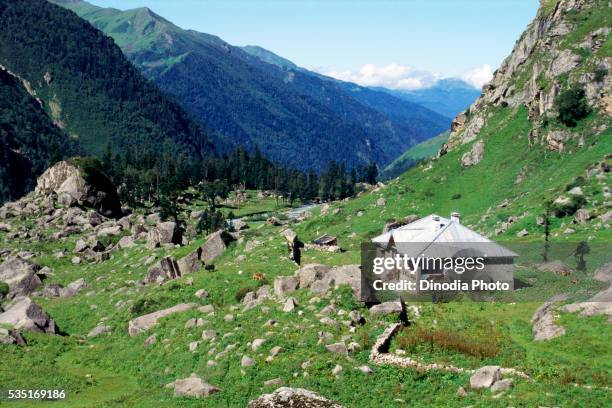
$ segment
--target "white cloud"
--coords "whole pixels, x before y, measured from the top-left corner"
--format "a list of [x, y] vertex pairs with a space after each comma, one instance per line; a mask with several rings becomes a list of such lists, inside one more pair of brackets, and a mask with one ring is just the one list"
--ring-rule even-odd
[[341, 80], [356, 83], [363, 86], [374, 87], [385, 87], [390, 89], [409, 90], [419, 89], [433, 85], [439, 79], [439, 75], [422, 70], [418, 70], [411, 67], [393, 63], [383, 66], [378, 66], [374, 64], [366, 64], [358, 71], [347, 71], [321, 70], [320, 73]]
[[460, 75], [460, 78], [466, 82], [477, 88], [480, 88], [491, 80], [493, 76], [493, 70], [489, 64], [486, 64], [481, 67], [476, 68], [468, 71]]
[[[327, 76], [344, 81], [351, 82], [368, 87], [384, 87], [389, 89], [402, 90], [414, 90], [431, 87], [443, 77], [442, 75], [423, 70], [416, 69], [410, 66], [393, 63], [382, 66], [378, 66], [374, 64], [366, 64], [358, 71], [345, 70], [343, 71], [326, 69], [321, 67], [311, 69]], [[458, 77], [474, 87], [480, 89], [492, 79], [493, 73], [491, 66], [487, 64], [462, 73]]]

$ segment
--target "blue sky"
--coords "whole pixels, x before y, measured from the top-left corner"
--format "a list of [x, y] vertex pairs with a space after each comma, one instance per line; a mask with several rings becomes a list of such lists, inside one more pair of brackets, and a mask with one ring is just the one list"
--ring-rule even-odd
[[343, 0], [89, 0], [96, 5], [124, 9], [146, 6], [181, 27], [217, 35], [233, 45], [259, 45], [291, 60], [301, 66], [366, 85], [380, 85], [402, 89], [411, 89], [429, 85], [440, 77], [460, 76], [478, 86], [499, 66], [537, 10], [538, 0]]

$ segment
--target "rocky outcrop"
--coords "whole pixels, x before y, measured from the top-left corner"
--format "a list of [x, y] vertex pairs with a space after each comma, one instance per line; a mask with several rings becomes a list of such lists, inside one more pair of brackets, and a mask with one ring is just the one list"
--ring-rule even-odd
[[[574, 137], [570, 133], [553, 130], [544, 135], [539, 133], [544, 117], [556, 117], [555, 100], [569, 85], [580, 84], [585, 90], [587, 102], [593, 108], [599, 108], [601, 114], [608, 115], [612, 85], [609, 74], [610, 60], [596, 53], [605, 41], [609, 33], [609, 27], [600, 27], [589, 33], [579, 43], [567, 45], [568, 35], [574, 34], [587, 19], [577, 19], [576, 15], [592, 12], [593, 7], [610, 7], [605, 3], [580, 0], [558, 0], [553, 3], [543, 2], [535, 18], [529, 25], [516, 43], [512, 52], [495, 72], [491, 81], [484, 86], [482, 95], [464, 112], [460, 113], [452, 122], [450, 137], [440, 150], [440, 156], [478, 138], [482, 129], [486, 126], [491, 115], [499, 106], [512, 108], [523, 106], [527, 108], [529, 120], [533, 123], [529, 138], [530, 147], [537, 142], [543, 142], [549, 150], [562, 152], [569, 138]], [[599, 66], [604, 74], [596, 80], [593, 72], [585, 72], [579, 68], [587, 66]], [[575, 51], [579, 47], [589, 50], [583, 54]], [[606, 13], [602, 10], [595, 10], [596, 13]]]
[[5, 324], [9, 325], [17, 329], [21, 329], [34, 332], [54, 334], [58, 333], [54, 320], [37, 304], [27, 297], [17, 297], [7, 307], [5, 312], [0, 315], [0, 325]]
[[479, 163], [482, 159], [484, 155], [484, 143], [481, 139], [473, 145], [471, 149], [462, 156], [461, 161], [462, 166], [467, 167], [475, 165]]
[[327, 399], [316, 393], [311, 391], [299, 388], [295, 388], [281, 387], [272, 393], [263, 395], [256, 399], [249, 402], [246, 408], [284, 408], [288, 407], [303, 408], [343, 408], [343, 406], [337, 403]]
[[160, 319], [173, 314], [188, 311], [198, 306], [192, 303], [188, 304], [184, 304], [179, 304], [169, 308], [144, 315], [129, 321], [128, 332], [131, 337], [137, 336], [139, 334], [148, 330], [152, 327], [157, 324]]
[[11, 297], [27, 295], [31, 293], [43, 284], [38, 274], [41, 268], [40, 266], [18, 256], [15, 257], [10, 258], [0, 265], [0, 282], [5, 282], [9, 287], [9, 291], [8, 296]]
[[39, 177], [35, 191], [39, 194], [44, 195], [55, 194], [60, 202], [66, 206], [79, 205], [94, 208], [104, 216], [117, 218], [121, 216], [121, 206], [116, 189], [105, 175], [93, 165], [88, 164], [85, 159], [74, 159], [70, 161], [62, 161], [49, 168]]

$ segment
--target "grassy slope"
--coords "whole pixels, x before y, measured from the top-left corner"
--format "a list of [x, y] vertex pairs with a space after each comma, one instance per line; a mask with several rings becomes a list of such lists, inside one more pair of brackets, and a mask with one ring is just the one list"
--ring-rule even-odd
[[[422, 324], [426, 326], [435, 318], [442, 324], [459, 320], [469, 328], [472, 321], [494, 320], [505, 336], [506, 347], [518, 353], [496, 361], [523, 369], [537, 380], [536, 384], [520, 380], [512, 391], [495, 400], [489, 392], [473, 393], [463, 400], [453, 394], [460, 385], [467, 386], [468, 374], [423, 373], [390, 367], [374, 367], [374, 374], [367, 377], [353, 368], [368, 363], [368, 349], [385, 325], [377, 318], [373, 318], [344, 291], [335, 294], [337, 308], [362, 310], [369, 322], [353, 336], [367, 350], [353, 355], [353, 361], [328, 353], [317, 341], [317, 332], [328, 330], [340, 337], [347, 329], [324, 327], [314, 314], [328, 302], [314, 302], [315, 311], [308, 310], [309, 296], [299, 291], [297, 297], [304, 317], [278, 312], [279, 304], [269, 303], [270, 311], [264, 314], [259, 308], [243, 313], [231, 309], [237, 304], [234, 296], [241, 288], [258, 286], [251, 276], [260, 271], [271, 282], [275, 276], [292, 274], [296, 268], [284, 255], [286, 246], [279, 234], [281, 228], [253, 222], [243, 243], [234, 244], [216, 263], [216, 271], [194, 273], [192, 287], [184, 279], [159, 287], [149, 286], [142, 288], [128, 282], [143, 278], [147, 268], [142, 262], [150, 253], [141, 246], [115, 253], [113, 259], [101, 264], [73, 266], [68, 259], [57, 260], [51, 254], [37, 260], [58, 272], [53, 281], [66, 283], [84, 275], [96, 294], [68, 299], [39, 300], [71, 338], [61, 338], [28, 334], [31, 344], [24, 349], [0, 345], [7, 363], [0, 368], [0, 381], [22, 387], [63, 385], [73, 392], [73, 398], [58, 406], [200, 406], [198, 401], [173, 398], [163, 384], [196, 372], [224, 391], [207, 399], [207, 406], [244, 406], [248, 400], [274, 387], [262, 387], [263, 381], [280, 376], [289, 385], [316, 390], [351, 407], [401, 406], [400, 400], [418, 406], [505, 406], [509, 404], [581, 406], [602, 406], [609, 396], [608, 391], [565, 385], [575, 381], [598, 386], [609, 382], [611, 353], [604, 343], [612, 333], [602, 317], [582, 318], [572, 314], [561, 316], [569, 334], [551, 342], [533, 343], [529, 318], [540, 302], [486, 305], [477, 302], [424, 307]], [[497, 112], [484, 134], [487, 144], [484, 161], [466, 170], [456, 165], [465, 147], [442, 157], [431, 170], [424, 171], [428, 164], [421, 165], [379, 191], [333, 206], [341, 209], [338, 215], [315, 216], [293, 227], [305, 242], [324, 232], [338, 234], [344, 253], [305, 252], [302, 263], [317, 262], [332, 264], [359, 263], [359, 243], [378, 233], [386, 219], [410, 214], [447, 213], [454, 209], [463, 213], [465, 222], [490, 232], [496, 219], [512, 214], [530, 213], [501, 238], [511, 240], [516, 229], [526, 227], [533, 232], [525, 241], [541, 239], [533, 220], [540, 211], [543, 199], [557, 195], [578, 174], [610, 150], [609, 132], [590, 147], [563, 156], [551, 155], [542, 161], [542, 149], [529, 150], [525, 139], [528, 126], [523, 110]], [[127, 334], [127, 321], [134, 316], [126, 308], [115, 310], [117, 300], [133, 302], [142, 297], [155, 301], [154, 309], [194, 300], [193, 292], [204, 287], [212, 296], [201, 303], [212, 303], [221, 310], [206, 318], [208, 327], [231, 335], [212, 346], [203, 342], [196, 353], [188, 352], [188, 342], [198, 340], [202, 329], [183, 329], [185, 320], [201, 315], [195, 310], [168, 318], [150, 332], [159, 334], [158, 343], [145, 349], [142, 343], [148, 334], [131, 339]], [[594, 221], [570, 236], [559, 235], [555, 241], [576, 241], [592, 234], [596, 241], [610, 242], [609, 230], [596, 230]], [[114, 329], [112, 335], [79, 344], [78, 337], [95, 327], [103, 316]], [[76, 236], [65, 242], [40, 243], [34, 249], [16, 242], [11, 245], [53, 254], [61, 247], [72, 250]], [[441, 358], [473, 367], [492, 361], [466, 359], [461, 355], [425, 355], [421, 358]], [[547, 290], [551, 283], [567, 287], [569, 278], [544, 276], [535, 289]], [[530, 177], [522, 184], [513, 184], [522, 163], [516, 159], [522, 156], [530, 168]], [[218, 360], [217, 366], [207, 367], [207, 361], [229, 344], [236, 344], [237, 350]], [[287, 350], [270, 363], [264, 361], [270, 348], [279, 344]], [[258, 364], [240, 373], [240, 359], [244, 353], [255, 359]], [[188, 247], [157, 251], [158, 258], [167, 252], [181, 257], [202, 240]], [[256, 337], [269, 338], [260, 351], [254, 352], [246, 345]], [[586, 276], [580, 279], [580, 285], [592, 292], [601, 288]], [[251, 252], [245, 252], [245, 242], [256, 239], [263, 243]], [[338, 363], [345, 367], [338, 380], [329, 371]], [[387, 199], [387, 206], [382, 210], [374, 204], [380, 195]], [[310, 359], [309, 376], [304, 377], [301, 362]], [[499, 209], [495, 205], [510, 196], [511, 202], [507, 208]], [[278, 327], [261, 328], [268, 319], [278, 320]], [[552, 234], [561, 232], [560, 224], [569, 220], [556, 220]], [[231, 312], [237, 319], [229, 324], [222, 317]], [[480, 223], [480, 216], [491, 208], [489, 219]], [[239, 254], [246, 254], [247, 260], [238, 264], [235, 260]], [[36, 365], [44, 365], [47, 369], [30, 374]], [[457, 191], [463, 193], [460, 200], [449, 200]], [[84, 403], [95, 397], [101, 402]]]
[[440, 148], [448, 139], [450, 131], [446, 131], [432, 138], [418, 144], [409, 149], [387, 166], [383, 170], [380, 176], [383, 180], [393, 178], [405, 172], [416, 163], [435, 156]]

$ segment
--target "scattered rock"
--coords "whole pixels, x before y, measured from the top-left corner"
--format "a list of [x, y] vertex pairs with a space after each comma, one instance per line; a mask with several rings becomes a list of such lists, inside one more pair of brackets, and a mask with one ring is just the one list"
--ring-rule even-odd
[[404, 311], [402, 305], [400, 301], [392, 301], [374, 305], [370, 310], [370, 314], [374, 316], [379, 315], [383, 315], [383, 316], [395, 314], [400, 314]]
[[558, 260], [554, 260], [556, 261], [551, 261], [543, 264], [538, 267], [538, 270], [544, 272], [550, 272], [558, 275], [567, 276], [571, 275], [572, 272], [570, 268], [562, 262]]
[[263, 395], [256, 399], [249, 402], [246, 408], [286, 408], [290, 407], [299, 408], [345, 408], [341, 405], [329, 400], [314, 392], [299, 388], [295, 388], [281, 387], [272, 393]]
[[254, 365], [255, 363], [255, 361], [249, 357], [245, 355], [244, 355], [241, 360], [241, 367], [250, 367]]
[[513, 381], [512, 379], [504, 379], [496, 381], [493, 385], [492, 385], [490, 389], [492, 393], [496, 393], [498, 392], [505, 391], [511, 388]]
[[26, 341], [19, 331], [15, 330], [10, 330], [0, 327], [0, 344], [14, 344], [20, 346], [26, 345]]
[[174, 389], [174, 397], [182, 396], [199, 397], [197, 398], [205, 397], [220, 391], [220, 389], [207, 383], [194, 373], [190, 377], [176, 380], [166, 386]]
[[274, 283], [274, 291], [277, 296], [283, 297], [288, 293], [294, 291], [298, 288], [299, 283], [299, 279], [294, 276], [283, 276], [275, 278]]
[[90, 331], [87, 336], [91, 338], [97, 337], [98, 336], [102, 334], [111, 332], [112, 328], [109, 326], [103, 325], [99, 325]]
[[8, 259], [0, 265], [0, 282], [5, 282], [9, 287], [8, 297], [10, 298], [18, 296], [28, 295], [42, 285], [42, 282], [37, 273], [40, 271], [41, 267], [28, 260], [26, 260], [18, 256]]
[[348, 355], [348, 350], [344, 342], [337, 342], [339, 343], [335, 343], [328, 345], [325, 346], [328, 351], [333, 353], [345, 355]]
[[296, 307], [297, 305], [297, 301], [292, 296], [285, 301], [282, 311], [288, 313], [288, 312], [292, 312]]
[[148, 330], [155, 325], [162, 318], [174, 314], [190, 310], [198, 306], [192, 303], [188, 304], [182, 303], [169, 308], [147, 314], [131, 320], [129, 322], [128, 332], [131, 337], [137, 336], [139, 334]]
[[15, 329], [22, 329], [35, 332], [54, 334], [58, 333], [54, 320], [37, 304], [27, 297], [17, 297], [6, 307], [6, 311], [0, 315], [0, 324], [12, 325]]
[[484, 366], [475, 371], [474, 373], [470, 378], [470, 387], [473, 389], [489, 388], [497, 381], [501, 379], [501, 370], [499, 366]]

